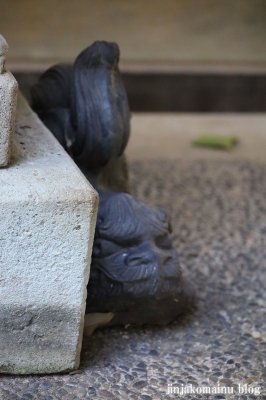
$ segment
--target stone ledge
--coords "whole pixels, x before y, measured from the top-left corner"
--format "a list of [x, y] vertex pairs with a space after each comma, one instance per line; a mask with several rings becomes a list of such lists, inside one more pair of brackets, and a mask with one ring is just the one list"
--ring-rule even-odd
[[0, 313], [0, 372], [20, 374], [41, 373], [49, 373], [72, 370], [78, 367], [83, 332], [86, 292], [97, 210], [98, 195], [49, 131], [45, 128], [23, 98], [19, 96], [17, 119], [10, 164], [8, 168], [0, 169], [0, 210], [1, 214], [0, 229], [0, 262], [1, 266], [0, 295], [1, 308]]

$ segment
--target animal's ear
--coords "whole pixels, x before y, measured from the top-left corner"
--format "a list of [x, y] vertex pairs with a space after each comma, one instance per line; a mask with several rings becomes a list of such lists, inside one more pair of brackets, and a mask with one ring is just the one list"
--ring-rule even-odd
[[51, 109], [52, 108], [65, 108], [70, 107], [71, 88], [72, 84], [73, 69], [73, 65], [63, 64], [59, 64], [50, 68], [40, 77], [39, 82], [32, 87], [31, 92], [31, 106], [36, 113], [41, 113]]
[[91, 68], [96, 67], [100, 65], [109, 70], [113, 70], [114, 66], [119, 62], [120, 53], [119, 46], [114, 42], [100, 41], [96, 41], [81, 52], [77, 57], [75, 63], [81, 63], [87, 67], [85, 68]]

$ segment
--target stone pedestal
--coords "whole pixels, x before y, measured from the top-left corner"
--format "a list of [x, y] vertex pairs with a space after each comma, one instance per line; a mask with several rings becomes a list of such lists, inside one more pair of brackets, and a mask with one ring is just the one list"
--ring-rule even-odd
[[10, 157], [11, 145], [12, 137], [14, 130], [17, 96], [17, 83], [13, 76], [10, 72], [5, 69], [5, 60], [6, 54], [8, 50], [8, 46], [4, 38], [0, 34], [0, 167], [5, 166], [8, 164]]
[[45, 128], [23, 98], [19, 96], [16, 125], [10, 163], [7, 168], [0, 169], [0, 182], [1, 186], [0, 197], [0, 305], [0, 372], [17, 374], [50, 373], [73, 370], [78, 367], [82, 340], [86, 295], [98, 200], [98, 195], [49, 131]]

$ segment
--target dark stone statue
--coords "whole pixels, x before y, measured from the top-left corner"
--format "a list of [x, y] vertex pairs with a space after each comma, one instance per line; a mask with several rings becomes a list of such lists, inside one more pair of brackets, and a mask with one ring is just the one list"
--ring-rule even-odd
[[32, 106], [44, 123], [52, 132], [88, 179], [100, 194], [100, 202], [93, 248], [90, 278], [88, 288], [86, 315], [110, 315], [102, 324], [114, 325], [119, 324], [140, 325], [144, 323], [159, 324], [168, 323], [185, 310], [191, 302], [191, 297], [183, 281], [177, 253], [171, 243], [171, 226], [167, 214], [164, 210], [146, 205], [130, 195], [126, 161], [123, 153], [129, 139], [130, 125], [130, 115], [126, 94], [118, 67], [119, 57], [119, 48], [115, 43], [99, 42], [94, 43], [80, 54], [73, 65], [60, 64], [51, 68], [42, 75], [38, 83], [32, 89]]
[[[99, 187], [101, 179], [106, 183], [116, 181], [120, 179], [120, 187], [123, 183], [128, 191], [126, 164], [123, 158], [123, 153], [129, 139], [130, 127], [130, 116], [127, 98], [125, 90], [118, 67], [119, 57], [119, 49], [116, 43], [97, 41], [81, 53], [77, 58], [74, 65], [60, 64], [50, 68], [42, 75], [39, 82], [32, 89], [32, 107], [38, 114], [42, 120], [74, 160], [84, 174], [93, 185]], [[112, 179], [108, 172], [110, 168], [107, 164], [112, 163], [112, 169], [118, 163], [124, 167], [119, 170], [119, 179]], [[111, 190], [116, 189], [109, 186]]]
[[100, 192], [100, 203], [93, 249], [91, 274], [88, 288], [87, 313], [100, 312], [106, 313], [112, 311], [115, 315], [110, 324], [139, 325], [144, 323], [157, 324], [165, 324], [182, 312], [188, 303], [188, 299], [184, 291], [184, 286], [177, 253], [171, 242], [171, 227], [167, 213], [162, 209], [150, 207], [128, 194], [120, 193]]

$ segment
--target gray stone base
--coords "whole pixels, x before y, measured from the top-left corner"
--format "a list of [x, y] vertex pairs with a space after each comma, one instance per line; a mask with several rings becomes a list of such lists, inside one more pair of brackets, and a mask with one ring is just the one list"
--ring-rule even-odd
[[83, 316], [76, 308], [66, 307], [37, 307], [31, 306], [26, 309], [22, 307], [7, 306], [1, 307], [0, 314], [0, 373], [24, 374], [37, 373], [42, 374], [47, 373], [68, 371], [78, 368], [79, 362], [79, 341], [76, 332], [81, 320]]
[[98, 195], [49, 131], [43, 125], [21, 97], [18, 104], [18, 113], [11, 160], [9, 167], [0, 169], [0, 266], [0, 372], [17, 374], [46, 373], [69, 371], [78, 367], [81, 347], [90, 263], [97, 210]]

